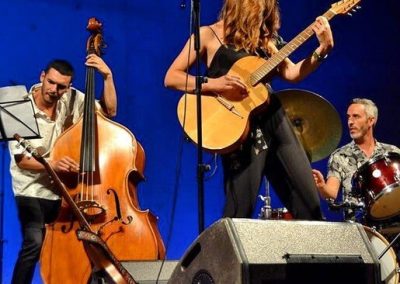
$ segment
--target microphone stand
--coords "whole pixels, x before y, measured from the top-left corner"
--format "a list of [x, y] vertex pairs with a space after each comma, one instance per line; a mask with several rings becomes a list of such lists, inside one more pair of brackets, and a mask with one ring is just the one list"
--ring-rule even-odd
[[393, 247], [394, 243], [397, 242], [398, 238], [399, 240], [400, 234], [399, 232], [395, 237], [390, 243], [391, 244], [387, 245], [385, 249], [379, 254], [378, 259], [380, 260], [387, 251], [392, 247]]
[[262, 206], [261, 211], [258, 216], [260, 219], [267, 220], [272, 218], [271, 198], [270, 195], [270, 193], [269, 182], [264, 176], [265, 184], [265, 196], [259, 195], [259, 197], [264, 203], [263, 208]]
[[197, 135], [198, 139], [197, 156], [197, 174], [198, 196], [198, 225], [199, 235], [204, 229], [204, 174], [207, 168], [205, 164], [203, 164], [202, 123], [201, 98], [201, 85], [206, 82], [205, 77], [200, 76], [200, 31], [200, 0], [192, 0], [192, 12], [194, 40], [194, 47], [196, 54], [196, 62], [195, 91], [197, 108]]

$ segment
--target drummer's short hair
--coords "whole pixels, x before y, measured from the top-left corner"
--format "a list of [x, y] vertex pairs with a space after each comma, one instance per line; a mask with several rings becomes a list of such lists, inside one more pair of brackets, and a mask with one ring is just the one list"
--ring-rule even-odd
[[368, 118], [370, 117], [374, 117], [375, 119], [375, 121], [374, 126], [377, 122], [378, 116], [378, 109], [374, 102], [372, 100], [364, 98], [354, 98], [353, 100], [352, 98], [350, 105], [353, 104], [360, 104], [364, 106]]

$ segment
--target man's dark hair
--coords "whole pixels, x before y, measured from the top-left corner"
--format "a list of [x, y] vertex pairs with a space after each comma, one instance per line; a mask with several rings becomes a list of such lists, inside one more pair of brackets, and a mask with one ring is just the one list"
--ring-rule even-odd
[[52, 68], [56, 70], [63, 75], [67, 76], [71, 76], [71, 81], [72, 81], [74, 74], [74, 69], [72, 65], [67, 61], [62, 59], [54, 59], [48, 63], [44, 71], [45, 71], [46, 75], [51, 68]]

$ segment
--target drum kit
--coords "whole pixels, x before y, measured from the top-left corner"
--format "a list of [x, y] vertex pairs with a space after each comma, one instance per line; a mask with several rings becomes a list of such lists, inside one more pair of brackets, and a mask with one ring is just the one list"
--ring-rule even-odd
[[[399, 266], [397, 253], [400, 253], [400, 154], [390, 152], [373, 158], [360, 167], [353, 176], [350, 198], [340, 203], [330, 202], [329, 208], [333, 210], [337, 209], [350, 210], [359, 213], [356, 221], [362, 224], [380, 263], [381, 269], [381, 279], [383, 283], [392, 284], [399, 283]], [[338, 113], [330, 103], [319, 95], [305, 90], [291, 89], [280, 91], [276, 93], [291, 122], [295, 133], [302, 144], [311, 163], [325, 158], [337, 148], [342, 134], [342, 127]], [[260, 219], [285, 220], [292, 220], [293, 218], [289, 211], [285, 208], [272, 209], [268, 181], [266, 181], [266, 195], [260, 197], [264, 204], [259, 215]]]
[[[367, 234], [381, 262], [381, 273], [385, 283], [399, 283], [399, 273], [398, 258], [397, 254], [400, 253], [400, 243], [398, 243], [400, 235], [400, 154], [391, 152], [380, 155], [371, 159], [361, 166], [352, 177], [352, 189], [351, 196], [355, 199], [361, 200], [365, 205], [357, 209], [361, 212], [361, 217], [358, 221], [363, 224], [365, 228], [369, 228]], [[386, 275], [382, 270], [386, 269]], [[390, 239], [390, 244], [386, 239]]]

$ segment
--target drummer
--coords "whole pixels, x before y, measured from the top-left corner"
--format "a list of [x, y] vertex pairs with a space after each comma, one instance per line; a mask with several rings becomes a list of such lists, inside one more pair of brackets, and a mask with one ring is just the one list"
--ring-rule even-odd
[[[343, 188], [343, 200], [351, 200], [352, 178], [357, 169], [369, 160], [381, 155], [391, 152], [400, 153], [400, 149], [398, 147], [376, 141], [373, 134], [374, 128], [377, 122], [378, 114], [378, 110], [375, 104], [371, 100], [363, 98], [355, 98], [350, 103], [347, 112], [347, 122], [352, 142], [334, 151], [331, 155], [328, 162], [328, 172], [326, 182], [321, 172], [317, 170], [313, 170], [314, 179], [321, 196], [327, 199], [335, 199], [338, 197], [339, 189]], [[345, 210], [345, 220], [354, 219], [354, 210]]]

